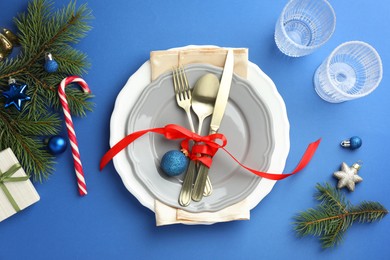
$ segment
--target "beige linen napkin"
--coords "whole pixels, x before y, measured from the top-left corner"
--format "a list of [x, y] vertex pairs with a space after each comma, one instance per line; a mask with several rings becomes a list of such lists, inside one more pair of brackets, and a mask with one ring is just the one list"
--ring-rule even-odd
[[[192, 213], [184, 210], [171, 207], [155, 199], [155, 207], [156, 225], [158, 226], [181, 223], [186, 224], [207, 224], [237, 220], [249, 220], [250, 216], [250, 210], [246, 199], [221, 210], [216, 212], [208, 212]], [[179, 65], [183, 65], [196, 63], [209, 64], [223, 68], [226, 59], [227, 49], [221, 48], [189, 48], [183, 49], [160, 51], [151, 51], [150, 56], [152, 81], [162, 74]], [[247, 74], [248, 53], [248, 49], [244, 48], [234, 49], [235, 63], [234, 72], [240, 76], [246, 78]]]
[[[221, 48], [191, 48], [189, 49], [184, 49], [160, 51], [153, 51], [150, 53], [150, 57], [152, 76], [152, 81], [156, 79], [160, 75], [168, 71], [171, 71], [173, 67], [180, 65], [192, 64], [197, 63], [208, 64], [223, 68], [226, 59], [227, 49]], [[234, 72], [241, 77], [246, 78], [247, 74], [248, 50], [247, 48], [236, 48], [234, 51]]]
[[157, 200], [155, 200], [155, 207], [156, 225], [159, 226], [182, 223], [183, 224], [211, 224], [221, 222], [226, 222], [236, 220], [250, 220], [250, 213], [248, 203], [246, 199], [242, 201], [218, 211], [214, 212], [208, 212], [192, 213], [184, 210], [178, 209], [168, 206]]

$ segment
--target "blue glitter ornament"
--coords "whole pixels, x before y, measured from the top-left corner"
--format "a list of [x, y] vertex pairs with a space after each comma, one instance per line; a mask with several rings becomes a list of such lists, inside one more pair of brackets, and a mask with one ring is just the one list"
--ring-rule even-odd
[[17, 110], [21, 111], [22, 103], [22, 102], [27, 101], [31, 99], [30, 97], [26, 95], [27, 88], [27, 84], [22, 84], [20, 85], [16, 84], [16, 83], [15, 79], [11, 78], [9, 80], [9, 90], [2, 93], [3, 95], [6, 99], [4, 107], [6, 108], [12, 105], [16, 107]]
[[66, 150], [67, 146], [67, 144], [66, 139], [60, 136], [56, 135], [51, 137], [47, 140], [46, 141], [49, 152], [55, 155], [61, 154], [62, 153]]
[[176, 150], [172, 150], [168, 152], [162, 157], [161, 163], [160, 165], [163, 171], [169, 176], [176, 176], [181, 174], [187, 169], [189, 160], [181, 151]]
[[58, 64], [53, 58], [51, 53], [46, 53], [45, 56], [45, 63], [44, 67], [46, 72], [51, 73], [53, 73], [57, 71], [59, 66]]
[[350, 139], [342, 141], [341, 144], [342, 147], [348, 148], [352, 150], [357, 149], [362, 146], [362, 140], [361, 138], [357, 136], [354, 136], [350, 138]]

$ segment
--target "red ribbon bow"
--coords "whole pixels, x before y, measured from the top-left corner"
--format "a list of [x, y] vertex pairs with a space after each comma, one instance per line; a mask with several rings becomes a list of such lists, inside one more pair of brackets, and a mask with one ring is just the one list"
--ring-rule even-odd
[[[212, 158], [219, 149], [223, 150], [231, 157], [242, 167], [255, 174], [261, 177], [273, 180], [280, 180], [290, 176], [302, 170], [310, 161], [320, 143], [321, 139], [309, 144], [301, 160], [295, 169], [291, 173], [285, 174], [280, 174], [268, 173], [255, 170], [248, 167], [239, 162], [231, 153], [224, 148], [227, 143], [226, 137], [220, 133], [213, 134], [205, 136], [201, 136], [181, 126], [173, 124], [169, 124], [161, 128], [155, 128], [138, 131], [128, 135], [112, 147], [102, 158], [100, 162], [100, 171], [112, 160], [112, 158], [134, 141], [145, 134], [150, 132], [159, 134], [170, 140], [184, 139], [181, 143], [182, 148], [190, 152], [189, 156], [191, 160], [197, 160], [209, 167], [212, 165]], [[189, 150], [189, 143], [191, 140], [201, 144], [196, 144]]]

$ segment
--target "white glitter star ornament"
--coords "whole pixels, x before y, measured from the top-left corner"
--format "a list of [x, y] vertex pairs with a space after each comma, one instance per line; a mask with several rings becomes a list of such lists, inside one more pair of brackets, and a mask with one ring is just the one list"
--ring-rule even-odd
[[353, 164], [350, 168], [344, 161], [341, 166], [341, 171], [334, 172], [334, 176], [339, 179], [338, 183], [337, 188], [342, 189], [340, 188], [347, 187], [350, 191], [354, 191], [355, 187], [355, 183], [358, 183], [364, 180], [356, 173], [358, 172], [361, 167], [362, 166], [357, 163]]

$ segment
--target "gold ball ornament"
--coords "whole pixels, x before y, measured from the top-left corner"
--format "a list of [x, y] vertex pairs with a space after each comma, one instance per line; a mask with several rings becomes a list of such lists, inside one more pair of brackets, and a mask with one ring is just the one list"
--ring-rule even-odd
[[4, 60], [7, 56], [11, 53], [14, 46], [19, 46], [20, 44], [18, 39], [16, 35], [11, 31], [5, 28], [2, 28], [0, 31], [0, 61]]

